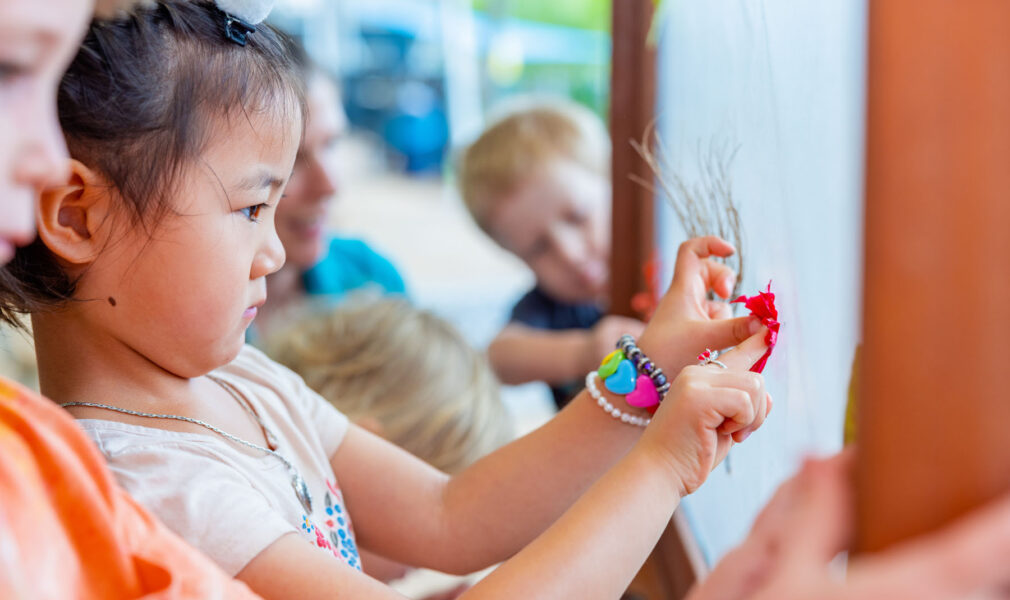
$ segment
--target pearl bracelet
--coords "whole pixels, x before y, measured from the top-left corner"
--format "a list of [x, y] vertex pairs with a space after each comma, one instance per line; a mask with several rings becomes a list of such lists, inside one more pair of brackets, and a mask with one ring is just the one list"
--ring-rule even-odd
[[596, 386], [597, 371], [592, 371], [587, 374], [585, 382], [586, 388], [602, 409], [613, 417], [625, 423], [641, 427], [647, 427], [651, 421], [651, 418], [642, 417], [624, 412], [612, 405], [603, 395]]

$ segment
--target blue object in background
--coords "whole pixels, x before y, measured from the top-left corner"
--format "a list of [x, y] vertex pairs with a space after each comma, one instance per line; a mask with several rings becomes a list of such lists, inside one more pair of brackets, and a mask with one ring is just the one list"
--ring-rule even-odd
[[362, 41], [367, 53], [368, 59], [359, 71], [345, 79], [345, 108], [350, 122], [355, 126], [369, 130], [381, 136], [391, 150], [401, 157], [405, 171], [412, 173], [440, 171], [448, 142], [448, 127], [445, 109], [443, 76], [419, 72], [411, 66], [410, 53], [419, 42], [411, 32], [393, 28], [370, 27], [361, 30]]

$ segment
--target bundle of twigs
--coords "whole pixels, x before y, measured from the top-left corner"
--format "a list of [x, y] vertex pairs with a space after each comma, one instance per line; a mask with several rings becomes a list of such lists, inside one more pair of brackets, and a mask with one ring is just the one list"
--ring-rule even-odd
[[737, 297], [743, 280], [743, 236], [740, 216], [733, 197], [729, 170], [738, 149], [725, 142], [712, 141], [707, 150], [703, 150], [699, 141], [697, 154], [699, 178], [693, 182], [686, 181], [671, 161], [670, 155], [653, 121], [646, 130], [641, 141], [632, 140], [631, 145], [647, 164], [654, 175], [654, 180], [647, 180], [632, 173], [632, 179], [652, 192], [663, 197], [673, 210], [689, 238], [710, 235], [717, 235], [733, 244], [738, 251], [725, 262], [739, 275], [731, 298]]

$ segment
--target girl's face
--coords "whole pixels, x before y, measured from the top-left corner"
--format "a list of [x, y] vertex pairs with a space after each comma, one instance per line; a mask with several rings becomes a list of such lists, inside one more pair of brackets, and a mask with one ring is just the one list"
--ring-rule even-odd
[[496, 203], [488, 216], [489, 233], [505, 248], [523, 259], [534, 272], [539, 286], [548, 294], [558, 300], [570, 303], [599, 302], [605, 300], [609, 277], [610, 233], [610, 183], [608, 179], [569, 160], [554, 160], [532, 175], [513, 192]]
[[308, 87], [308, 116], [304, 137], [286, 193], [285, 201], [278, 209], [276, 219], [277, 232], [285, 248], [289, 265], [303, 271], [309, 269], [321, 260], [325, 247], [325, 228], [329, 207], [338, 190], [336, 146], [345, 132], [347, 124], [336, 86], [325, 76], [317, 75], [311, 78]]
[[93, 3], [76, 0], [3, 0], [0, 4], [0, 266], [12, 257], [15, 246], [28, 243], [34, 236], [34, 206], [36, 195], [45, 186], [65, 180], [66, 166], [66, 149], [58, 124], [55, 104], [57, 87], [63, 70], [72, 58], [90, 15]]
[[110, 243], [85, 270], [74, 298], [90, 300], [75, 304], [98, 334], [139, 354], [170, 373], [187, 378], [201, 375], [231, 361], [240, 351], [246, 330], [266, 298], [265, 277], [282, 267], [285, 255], [274, 226], [275, 211], [292, 169], [302, 129], [300, 112], [292, 106], [285, 110], [234, 115], [231, 119], [220, 119], [208, 149], [179, 178], [179, 187], [167, 216], [148, 227], [116, 227], [127, 222], [125, 215], [113, 219], [113, 230], [127, 230], [109, 236]]

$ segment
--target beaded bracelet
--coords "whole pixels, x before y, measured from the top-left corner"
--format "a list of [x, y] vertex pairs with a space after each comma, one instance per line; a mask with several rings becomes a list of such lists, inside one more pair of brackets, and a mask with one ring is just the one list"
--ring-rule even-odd
[[661, 369], [655, 365], [637, 346], [630, 335], [623, 335], [617, 343], [618, 349], [607, 355], [597, 370], [597, 374], [603, 381], [605, 386], [610, 392], [625, 396], [625, 400], [629, 405], [646, 409], [653, 414], [670, 388], [669, 382]]
[[617, 347], [622, 350], [627, 359], [631, 360], [635, 365], [637, 371], [647, 376], [652, 380], [657, 392], [661, 398], [669, 391], [671, 385], [661, 368], [654, 364], [637, 346], [634, 339], [631, 335], [626, 334], [621, 336], [617, 343]]
[[602, 394], [597, 387], [595, 380], [598, 374], [595, 370], [587, 374], [585, 383], [586, 387], [590, 394], [601, 408], [613, 417], [621, 422], [641, 427], [646, 427], [651, 422], [651, 418], [642, 417], [624, 412], [612, 405]]

